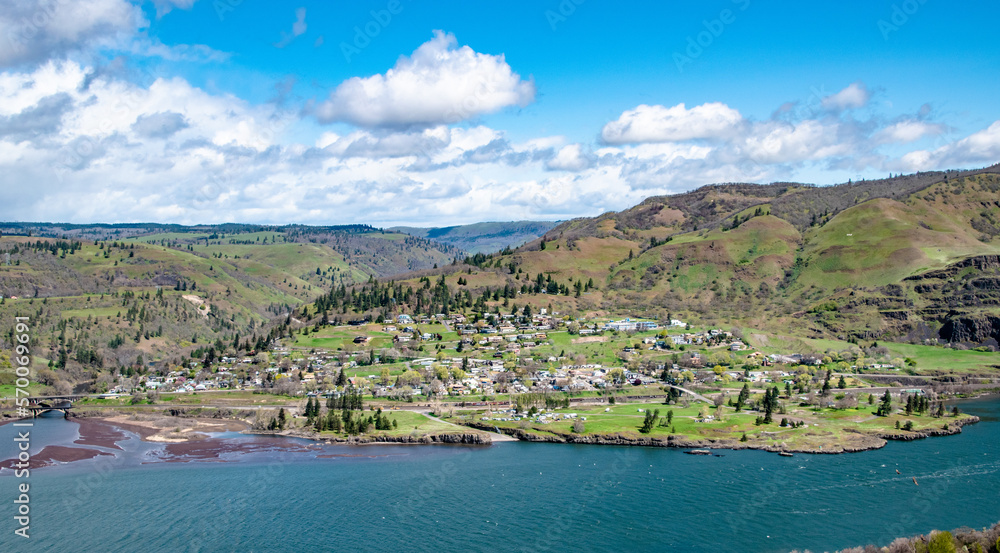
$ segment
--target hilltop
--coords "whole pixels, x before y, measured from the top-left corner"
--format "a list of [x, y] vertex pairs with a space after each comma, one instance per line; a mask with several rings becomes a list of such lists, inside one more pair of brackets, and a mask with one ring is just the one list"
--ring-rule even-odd
[[474, 305], [507, 310], [510, 303], [550, 308], [571, 315], [631, 315], [664, 318], [679, 316], [699, 324], [736, 326], [747, 330], [850, 341], [885, 339], [950, 341], [995, 347], [1000, 336], [1000, 166], [973, 171], [932, 172], [822, 187], [794, 183], [709, 185], [684, 194], [653, 197], [628, 210], [566, 221], [516, 250], [469, 256], [464, 264], [396, 279], [396, 285], [420, 286], [419, 277], [439, 278], [443, 289], [421, 300], [421, 309], [440, 308], [445, 297], [449, 306]]
[[399, 232], [451, 245], [471, 254], [498, 252], [506, 248], [514, 248], [539, 238], [559, 223], [549, 221], [518, 221], [514, 222], [488, 222], [457, 226], [428, 228], [412, 227], [392, 227], [389, 231]]

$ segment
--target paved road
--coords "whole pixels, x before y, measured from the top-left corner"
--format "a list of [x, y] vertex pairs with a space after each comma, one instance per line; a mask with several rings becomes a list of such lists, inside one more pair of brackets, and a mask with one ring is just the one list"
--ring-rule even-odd
[[[479, 430], [481, 429], [472, 429], [479, 432], [484, 432], [490, 435], [493, 442], [519, 441], [515, 438], [501, 433]], [[438, 418], [434, 416], [428, 411], [417, 411], [430, 419], [441, 423], [450, 425], [465, 431], [471, 430], [467, 427], [455, 424]]]
[[712, 404], [713, 401], [702, 395], [687, 389], [677, 386], [671, 385], [667, 385], [672, 388], [676, 389], [691, 395], [695, 397], [696, 399]]

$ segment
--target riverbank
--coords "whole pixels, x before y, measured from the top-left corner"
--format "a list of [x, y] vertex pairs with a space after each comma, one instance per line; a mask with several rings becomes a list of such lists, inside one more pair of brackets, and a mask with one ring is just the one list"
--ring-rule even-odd
[[817, 435], [815, 440], [800, 440], [790, 443], [782, 440], [779, 433], [762, 431], [744, 441], [737, 438], [693, 438], [683, 435], [649, 436], [627, 431], [608, 433], [596, 433], [580, 434], [552, 429], [542, 431], [513, 427], [498, 426], [477, 422], [465, 422], [467, 426], [482, 430], [497, 430], [520, 441], [573, 444], [708, 449], [757, 450], [779, 453], [832, 454], [851, 453], [881, 449], [890, 441], [909, 441], [960, 434], [964, 426], [981, 422], [978, 416], [964, 416], [938, 428], [927, 428], [910, 431], [903, 430], [888, 432], [853, 429], [847, 429], [840, 435]]

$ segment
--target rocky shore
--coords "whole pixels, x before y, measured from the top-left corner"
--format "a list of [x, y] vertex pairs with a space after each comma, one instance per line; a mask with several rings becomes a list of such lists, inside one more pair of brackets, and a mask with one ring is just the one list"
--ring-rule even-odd
[[476, 445], [491, 445], [493, 440], [490, 434], [476, 431], [464, 432], [440, 432], [434, 433], [394, 435], [374, 434], [344, 437], [324, 436], [318, 433], [299, 430], [288, 430], [280, 432], [246, 432], [253, 434], [287, 436], [335, 444], [359, 445], [378, 444], [420, 444], [424, 445], [441, 444]]

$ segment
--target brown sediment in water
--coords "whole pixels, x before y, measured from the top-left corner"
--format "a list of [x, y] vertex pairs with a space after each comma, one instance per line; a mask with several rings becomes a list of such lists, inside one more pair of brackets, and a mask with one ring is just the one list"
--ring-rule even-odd
[[90, 419], [82, 419], [72, 418], [71, 420], [79, 424], [79, 430], [80, 438], [74, 441], [75, 444], [98, 446], [122, 450], [122, 448], [115, 443], [127, 439], [126, 434], [113, 426], [102, 421]]
[[[60, 463], [66, 463], [89, 459], [99, 456], [113, 456], [113, 454], [92, 449], [62, 446], [56, 445], [48, 445], [39, 452], [32, 455], [28, 464], [28, 468], [35, 469]], [[16, 459], [8, 459], [0, 462], [0, 468], [5, 468], [14, 469], [16, 464], [20, 461]]]
[[295, 443], [290, 443], [287, 439], [279, 438], [257, 438], [251, 441], [236, 441], [229, 439], [207, 439], [194, 442], [171, 443], [165, 446], [164, 451], [160, 456], [160, 460], [166, 462], [177, 462], [219, 460], [221, 455], [228, 454], [244, 454], [262, 452], [305, 452], [319, 450], [318, 446]]

